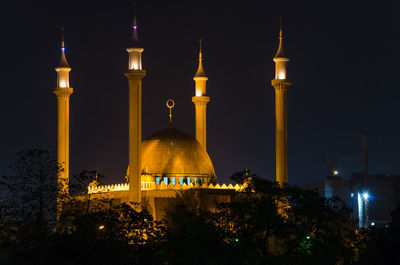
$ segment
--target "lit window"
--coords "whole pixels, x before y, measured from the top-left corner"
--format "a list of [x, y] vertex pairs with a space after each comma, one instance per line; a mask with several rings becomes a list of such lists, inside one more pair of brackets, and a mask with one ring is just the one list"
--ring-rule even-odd
[[164, 177], [163, 180], [166, 186], [167, 184], [168, 186], [168, 177]]
[[197, 177], [195, 177], [194, 180], [194, 185], [197, 185]]
[[171, 179], [172, 186], [173, 184], [175, 187], [176, 183], [176, 179], [177, 178], [173, 177]]
[[180, 185], [183, 185], [183, 177], [180, 177]]
[[160, 184], [160, 177], [156, 177], [155, 181], [157, 186], [158, 185]]
[[191, 182], [191, 178], [189, 177], [187, 177], [187, 184], [189, 185]]

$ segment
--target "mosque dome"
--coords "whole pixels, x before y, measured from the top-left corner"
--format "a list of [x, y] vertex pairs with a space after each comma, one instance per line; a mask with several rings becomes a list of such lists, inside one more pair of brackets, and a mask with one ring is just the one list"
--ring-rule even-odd
[[214, 167], [208, 154], [196, 139], [176, 129], [175, 126], [170, 125], [165, 129], [155, 133], [142, 142], [142, 174], [161, 177], [197, 177], [207, 179], [214, 177], [215, 175]]

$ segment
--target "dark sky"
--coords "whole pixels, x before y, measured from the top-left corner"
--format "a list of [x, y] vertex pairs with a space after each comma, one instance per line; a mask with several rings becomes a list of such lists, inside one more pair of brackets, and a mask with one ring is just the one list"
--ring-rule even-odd
[[[138, 1], [139, 34], [144, 44], [143, 65], [148, 74], [143, 83], [143, 137], [167, 126], [169, 116], [164, 102], [171, 97], [175, 100], [174, 119], [178, 128], [194, 136], [194, 108], [191, 98], [194, 93], [193, 77], [197, 68], [198, 37], [204, 38], [204, 69], [209, 78], [207, 92], [211, 99], [207, 109], [208, 151], [221, 181], [226, 181], [232, 173], [247, 168], [265, 178], [273, 179], [275, 170], [274, 93], [270, 81], [274, 76], [274, 64], [272, 60], [278, 44], [279, 16], [283, 16], [286, 54], [290, 57], [288, 77], [293, 83], [288, 92], [289, 162], [289, 180], [293, 185], [324, 178], [328, 172], [328, 165], [319, 159], [322, 154], [354, 159], [338, 162], [337, 166], [344, 176], [363, 169], [361, 137], [350, 136], [350, 129], [368, 129], [370, 133], [370, 173], [400, 173], [399, 72], [400, 42], [399, 19], [394, 1], [345, 1], [292, 1], [241, 1], [239, 5], [231, 1]], [[1, 3], [1, 35], [0, 174], [7, 173], [7, 166], [15, 160], [17, 151], [35, 147], [56, 150], [56, 98], [52, 91], [56, 85], [56, 73], [54, 69], [59, 60], [60, 24], [64, 24], [67, 57], [71, 66], [70, 83], [75, 93], [71, 96], [70, 151], [71, 174], [87, 169], [96, 169], [105, 174], [107, 183], [122, 182], [128, 162], [128, 82], [123, 74], [128, 62], [126, 49], [131, 34], [132, 12], [132, 1], [53, 1], [49, 3], [37, 1], [19, 1], [15, 3]]]

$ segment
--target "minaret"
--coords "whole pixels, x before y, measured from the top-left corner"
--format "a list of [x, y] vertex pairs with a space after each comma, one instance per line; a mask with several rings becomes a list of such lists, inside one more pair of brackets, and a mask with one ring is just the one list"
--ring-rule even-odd
[[275, 89], [275, 94], [276, 134], [276, 181], [281, 185], [288, 184], [288, 165], [287, 130], [287, 89], [292, 83], [288, 81], [286, 73], [286, 63], [290, 60], [285, 55], [282, 42], [283, 38], [282, 33], [282, 25], [280, 28], [279, 43], [279, 47], [277, 52], [273, 60], [276, 66], [275, 77], [271, 82], [272, 85]]
[[[53, 91], [57, 98], [58, 104], [58, 144], [57, 148], [58, 158], [58, 163], [60, 167], [58, 178], [58, 196], [59, 200], [64, 195], [68, 195], [69, 175], [69, 102], [70, 96], [73, 92], [73, 88], [69, 87], [69, 73], [71, 69], [66, 59], [64, 41], [64, 29], [62, 26], [61, 56], [59, 64], [55, 69], [57, 73], [57, 86]], [[58, 199], [58, 204], [60, 203]]]
[[135, 202], [141, 202], [141, 152], [142, 130], [142, 80], [146, 73], [142, 68], [142, 64], [141, 55], [144, 50], [141, 46], [138, 36], [137, 29], [136, 16], [134, 16], [133, 23], [133, 31], [131, 44], [127, 51], [129, 54], [129, 60], [128, 69], [125, 73], [125, 75], [128, 79], [129, 85], [129, 174], [128, 178], [129, 182], [129, 200]]
[[206, 113], [207, 103], [211, 100], [206, 94], [206, 83], [208, 79], [205, 74], [202, 63], [203, 60], [202, 55], [202, 41], [200, 38], [199, 60], [199, 64], [198, 69], [194, 77], [195, 85], [195, 96], [191, 98], [195, 106], [196, 131], [196, 139], [204, 148], [206, 151]]

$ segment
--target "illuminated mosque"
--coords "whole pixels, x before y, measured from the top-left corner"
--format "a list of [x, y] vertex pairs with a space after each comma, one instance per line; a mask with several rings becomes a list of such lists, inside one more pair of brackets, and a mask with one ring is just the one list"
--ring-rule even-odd
[[[242, 188], [238, 185], [216, 184], [216, 177], [213, 164], [207, 152], [206, 139], [206, 113], [207, 105], [210, 99], [206, 92], [206, 83], [208, 79], [203, 68], [201, 42], [199, 52], [199, 63], [197, 71], [193, 78], [195, 83], [195, 91], [192, 101], [195, 106], [195, 138], [177, 129], [171, 122], [174, 103], [171, 99], [167, 101], [167, 106], [170, 110], [170, 123], [166, 128], [153, 134], [142, 141], [142, 81], [147, 72], [142, 68], [142, 53], [144, 49], [139, 40], [137, 22], [134, 16], [133, 23], [133, 32], [130, 47], [126, 49], [129, 55], [128, 68], [125, 72], [129, 86], [129, 162], [126, 179], [126, 183], [98, 186], [89, 184], [88, 193], [97, 196], [104, 194], [109, 196], [117, 202], [140, 202], [146, 206], [155, 218], [162, 218], [163, 212], [170, 199], [176, 197], [177, 193], [182, 190], [192, 189], [197, 191], [202, 207], [206, 209], [212, 209], [216, 202], [229, 202], [237, 191]], [[275, 89], [276, 131], [276, 179], [280, 184], [288, 183], [287, 162], [287, 89], [291, 84], [286, 78], [286, 64], [289, 60], [284, 53], [282, 42], [282, 27], [280, 33], [279, 47], [274, 59], [276, 67], [275, 79], [270, 82]], [[71, 69], [65, 56], [64, 37], [62, 39], [60, 64], [55, 68], [57, 75], [57, 86], [54, 91], [58, 101], [58, 163], [64, 168], [59, 173], [59, 183], [62, 187], [61, 192], [68, 194], [69, 178], [69, 99], [74, 90], [69, 85], [69, 73]]]

